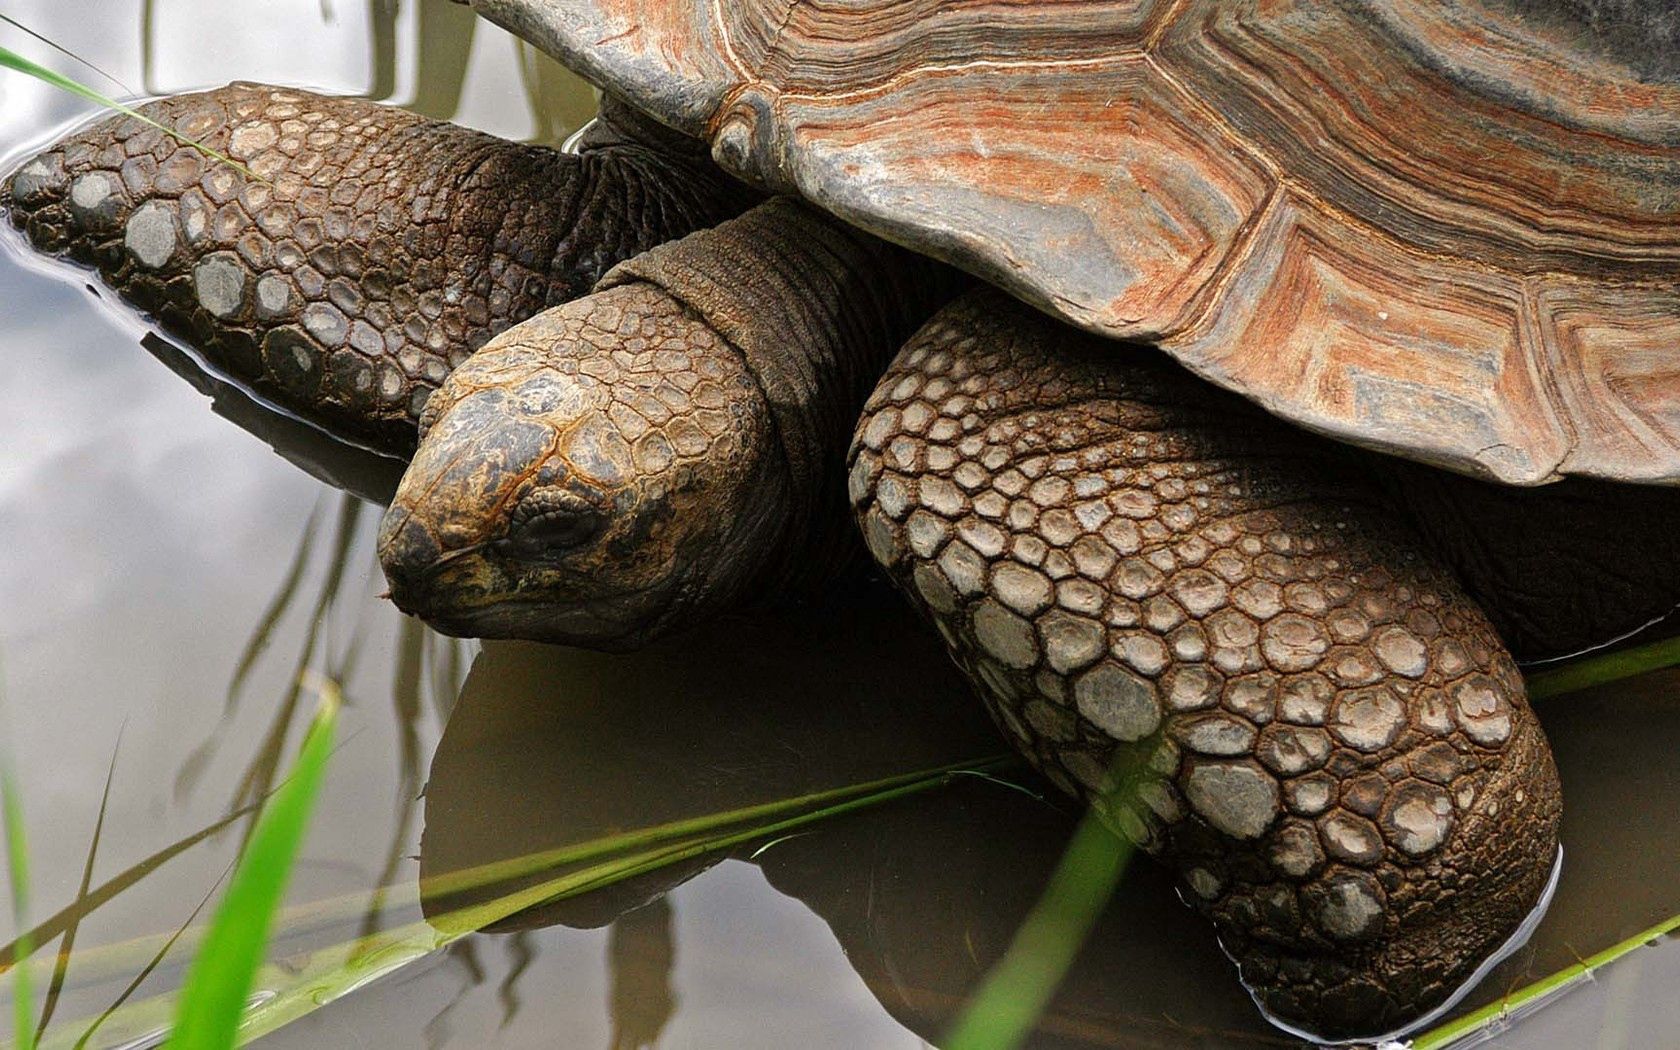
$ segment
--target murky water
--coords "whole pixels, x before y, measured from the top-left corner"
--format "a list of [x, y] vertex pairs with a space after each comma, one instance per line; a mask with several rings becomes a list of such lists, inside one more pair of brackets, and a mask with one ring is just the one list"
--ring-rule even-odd
[[[290, 685], [305, 665], [342, 677], [350, 704], [277, 953], [294, 958], [376, 930], [405, 928], [462, 900], [416, 902], [416, 880], [623, 831], [990, 754], [1002, 748], [937, 647], [888, 594], [865, 587], [824, 607], [733, 618], [649, 652], [616, 658], [535, 645], [466, 643], [434, 635], [390, 608], [370, 545], [378, 509], [315, 478], [324, 475], [371, 496], [392, 484], [394, 464], [352, 453], [210, 381], [85, 281], [0, 252], [0, 733], [21, 780], [34, 870], [31, 916], [62, 936], [37, 957], [37, 1003], [49, 1002], [48, 1036], [72, 1040], [119, 998], [139, 1003], [179, 985], [188, 943], [159, 952], [217, 887], [247, 827], [242, 811], [278, 778], [311, 704]], [[953, 786], [815, 826], [764, 851], [709, 855], [467, 935], [265, 1038], [264, 1046], [898, 1047], [933, 1044], [1035, 900], [1073, 825], [1063, 804], [968, 777]], [[261, 10], [206, 0], [32, 1], [6, 11], [109, 71], [135, 93], [167, 93], [247, 78], [376, 96], [513, 137], [558, 140], [591, 112], [584, 84], [447, 2], [268, 0]], [[1680, 911], [1680, 674], [1666, 673], [1541, 705], [1565, 780], [1568, 862], [1557, 899], [1535, 942], [1486, 981], [1470, 1009]], [[1034, 1039], [1034, 1046], [1255, 1047], [1290, 1045], [1256, 1016], [1205, 926], [1177, 903], [1167, 879], [1142, 862], [1133, 867]], [[1680, 949], [1671, 943], [1636, 953], [1541, 1011], [1509, 1024], [1489, 1046], [1536, 1048], [1680, 1046]], [[35, 140], [88, 107], [42, 85], [0, 74], [0, 150]], [[44, 59], [48, 54], [9, 30], [0, 42]]]

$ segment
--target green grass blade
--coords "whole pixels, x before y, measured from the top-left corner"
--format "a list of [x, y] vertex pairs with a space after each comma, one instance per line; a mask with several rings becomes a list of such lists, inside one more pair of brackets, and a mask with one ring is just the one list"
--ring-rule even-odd
[[[0, 811], [3, 811], [8, 875], [15, 928], [21, 931], [27, 930], [29, 871], [27, 841], [22, 815], [21, 798], [9, 764], [0, 765]], [[18, 967], [14, 976], [13, 996], [15, 1045], [18, 1050], [31, 1050], [35, 1045], [34, 1012], [30, 976], [27, 967]], [[34, 950], [26, 932], [17, 939], [18, 958], [26, 957]]]
[[1557, 667], [1527, 676], [1528, 695], [1532, 700], [1565, 694], [1680, 664], [1680, 635], [1616, 651], [1572, 660]]
[[103, 77], [130, 95], [136, 94], [133, 89], [104, 69], [85, 59], [40, 33], [0, 12], [0, 22], [4, 22]]
[[[86, 901], [90, 890], [99, 845], [102, 839], [117, 759], [120, 753], [122, 733], [120, 729], [117, 742], [113, 749], [98, 811], [77, 893], [77, 902]], [[37, 1041], [43, 1035], [52, 1017], [66, 978], [80, 925], [79, 917], [65, 929], [58, 953], [58, 960], [51, 977], [36, 1031]]]
[[699, 836], [592, 865], [487, 901], [402, 928], [329, 949], [323, 956], [276, 970], [287, 979], [276, 995], [251, 1010], [242, 1036], [250, 1039], [272, 1031], [483, 928], [531, 908], [580, 895], [704, 854], [723, 851], [766, 837], [776, 837], [822, 821], [949, 784], [952, 772], [941, 771], [804, 813], [719, 834]]
[[1566, 989], [1588, 978], [1599, 969], [1680, 930], [1680, 915], [1676, 915], [1549, 976], [1528, 985], [1486, 1006], [1440, 1025], [1415, 1038], [1411, 1044], [1412, 1050], [1443, 1050], [1463, 1040], [1469, 1039], [1510, 1018], [1532, 1012]]
[[164, 942], [106, 1010], [88, 1026], [75, 1043], [74, 1050], [83, 1050], [106, 1020], [122, 1006], [158, 967], [184, 933], [191, 928], [198, 916], [233, 869], [234, 865], [230, 862], [221, 875], [201, 899], [187, 918]]
[[[470, 876], [452, 872], [447, 882], [452, 890], [493, 879], [525, 876], [566, 861], [589, 860], [593, 863], [443, 914], [296, 956], [262, 968], [255, 981], [262, 1001], [246, 1010], [237, 1038], [244, 1043], [273, 1031], [488, 926], [532, 908], [579, 895], [704, 854], [793, 833], [812, 824], [946, 785], [964, 770], [995, 772], [1019, 761], [1011, 756], [947, 766], [718, 814], [605, 837], [578, 846], [472, 869]], [[164, 1024], [174, 996], [168, 994], [131, 1004], [108, 1019], [106, 1030], [114, 1039], [154, 1031]], [[825, 799], [825, 804], [813, 806], [812, 799]]]
[[[894, 797], [894, 789], [978, 771], [994, 771], [1016, 763], [1013, 756], [995, 755], [977, 760], [951, 764], [737, 808], [733, 810], [678, 820], [565, 846], [428, 877], [420, 891], [428, 897], [435, 897], [510, 881], [553, 868], [622, 853], [642, 847], [700, 836], [715, 836], [727, 827], [779, 817], [801, 810], [820, 806], [819, 813], [833, 813], [853, 799], [864, 798], [870, 805]], [[755, 824], [753, 835], [764, 833], [765, 824]]]
[[234, 812], [152, 854], [102, 883], [87, 894], [30, 929], [22, 932], [16, 940], [0, 947], [0, 975], [26, 956], [25, 945], [46, 942], [63, 934], [84, 916], [98, 909], [149, 876], [167, 862], [255, 810], [257, 803]]
[[168, 1046], [174, 1050], [224, 1050], [235, 1045], [252, 982], [263, 959], [273, 919], [280, 905], [330, 757], [339, 704], [338, 687], [329, 683], [320, 688], [320, 705], [308, 731], [291, 775], [264, 806], [203, 943], [189, 971]]
[[50, 85], [109, 109], [119, 112], [158, 129], [207, 156], [237, 169], [248, 177], [260, 182], [268, 182], [237, 161], [146, 116], [140, 112], [70, 78], [40, 65], [9, 49], [0, 46], [0, 67], [28, 75]]
[[[586, 841], [428, 876], [419, 884], [409, 880], [374, 889], [384, 910], [417, 907], [423, 897], [435, 902], [452, 895], [480, 891], [495, 891], [496, 887], [648, 847], [692, 840], [738, 828], [750, 821], [772, 820], [864, 796], [879, 800], [891, 788], [938, 778], [977, 774], [994, 783], [1019, 789], [994, 773], [1020, 763], [1013, 755], [995, 755], [966, 762], [931, 768], [643, 828], [617, 832]], [[179, 940], [182, 950], [196, 950], [207, 930], [197, 925], [172, 937], [159, 934], [82, 949], [78, 954], [78, 973], [91, 980], [112, 979], [149, 959], [163, 942]], [[332, 928], [356, 922], [364, 916], [368, 893], [360, 892], [290, 906], [279, 914], [271, 943], [284, 938], [317, 937]], [[63, 931], [61, 925], [38, 925], [35, 940], [42, 941]], [[36, 962], [37, 973], [50, 973], [48, 965]]]
[[1131, 855], [1131, 845], [1105, 827], [1093, 808], [1085, 813], [1041, 896], [1020, 927], [1012, 943], [973, 996], [941, 1046], [946, 1050], [1002, 1050], [1020, 1045], [1032, 1029], [1116, 887]]

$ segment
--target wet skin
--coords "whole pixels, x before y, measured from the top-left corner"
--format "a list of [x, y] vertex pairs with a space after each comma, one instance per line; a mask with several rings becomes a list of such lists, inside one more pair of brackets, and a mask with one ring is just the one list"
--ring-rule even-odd
[[210, 363], [283, 406], [356, 440], [399, 455], [413, 451], [418, 413], [445, 376], [492, 335], [542, 310], [585, 293], [609, 267], [656, 244], [718, 222], [749, 206], [755, 196], [716, 170], [699, 146], [608, 100], [602, 120], [575, 155], [505, 140], [366, 101], [238, 82], [213, 91], [171, 97], [140, 108], [147, 116], [236, 160], [252, 174], [208, 158], [157, 129], [126, 117], [102, 120], [55, 143], [0, 184], [0, 207], [37, 250], [97, 267], [112, 289], [193, 345]]

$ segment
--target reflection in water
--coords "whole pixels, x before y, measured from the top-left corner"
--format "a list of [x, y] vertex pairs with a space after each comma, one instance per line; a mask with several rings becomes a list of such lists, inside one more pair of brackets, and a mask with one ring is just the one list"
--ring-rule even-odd
[[463, 939], [454, 942], [444, 949], [444, 958], [449, 969], [459, 969], [463, 974], [455, 992], [432, 1016], [425, 1026], [424, 1032], [428, 1048], [442, 1047], [451, 1044], [452, 1031], [449, 1019], [451, 1014], [458, 1009], [468, 994], [485, 981], [486, 972], [478, 956], [480, 942], [472, 939]]
[[[527, 643], [486, 643], [468, 675], [430, 769], [421, 862], [422, 879], [576, 843], [621, 830], [647, 827], [990, 755], [1003, 750], [994, 730], [928, 634], [892, 596], [869, 590], [856, 601], [759, 617], [733, 616], [633, 655], [595, 653]], [[704, 856], [556, 906], [552, 913], [522, 921], [598, 927], [718, 861], [718, 856]], [[429, 914], [461, 906], [469, 899], [455, 896], [424, 901]]]
[[415, 96], [404, 107], [426, 116], [448, 120], [456, 115], [461, 99], [477, 18], [468, 6], [450, 3], [421, 3], [416, 7], [417, 29], [416, 57], [417, 67]]
[[516, 43], [520, 76], [530, 111], [538, 122], [531, 140], [558, 147], [574, 131], [594, 117], [598, 101], [588, 84], [525, 41], [521, 40]]
[[400, 6], [398, 0], [368, 0], [369, 49], [367, 97], [379, 100], [388, 100], [394, 95], [396, 88], [396, 61], [397, 53], [396, 24]]
[[1545, 700], [1536, 706], [1555, 752], [1565, 796], [1562, 836], [1569, 850], [1558, 893], [1524, 961], [1496, 972], [1480, 998], [1484, 1002], [1494, 999], [1492, 984], [1528, 983], [1680, 912], [1680, 866], [1674, 844], [1680, 841], [1680, 763], [1675, 762], [1675, 741], [1680, 740], [1680, 671], [1673, 670]]
[[[868, 588], [831, 605], [772, 616], [738, 616], [638, 655], [614, 656], [518, 643], [488, 643], [472, 668], [433, 762], [426, 802], [422, 878], [578, 842], [601, 835], [992, 753], [999, 739], [924, 627], [890, 594]], [[1050, 874], [1073, 823], [1071, 815], [1034, 795], [974, 777], [962, 785], [817, 826], [750, 856], [774, 885], [823, 917], [871, 992], [902, 1024], [935, 1039], [1004, 948]], [[1265, 1046], [1281, 1043], [1255, 1014], [1209, 935], [1175, 902], [1166, 876], [1146, 868], [1130, 878], [1045, 1024], [1046, 1046], [1184, 1045]], [[645, 1045], [664, 1027], [670, 950], [659, 896], [720, 858], [708, 859], [518, 916], [503, 928], [613, 923], [613, 942], [649, 942], [652, 952], [628, 972], [615, 950], [613, 1004], [618, 1038], [641, 1032]], [[429, 913], [460, 900], [423, 901]], [[631, 1003], [651, 1013], [626, 1016]]]
[[159, 332], [146, 332], [140, 343], [159, 361], [201, 393], [210, 398], [212, 411], [270, 446], [280, 456], [331, 487], [383, 506], [389, 503], [405, 465], [401, 460], [342, 442], [300, 418], [274, 408], [240, 386], [211, 371], [193, 355]]
[[[355, 631], [337, 659], [323, 651], [323, 631], [331, 622], [331, 614], [337, 605], [365, 503], [347, 493], [340, 496], [336, 527], [325, 573], [305, 627], [303, 643], [285, 691], [267, 731], [245, 771], [230, 803], [230, 809], [262, 800], [272, 791], [304, 692], [304, 672], [320, 666], [324, 674], [335, 681], [344, 681], [358, 648], [359, 630]], [[176, 776], [177, 796], [190, 793], [210, 757], [220, 752], [221, 735], [239, 704], [241, 686], [267, 645], [273, 630], [293, 605], [303, 566], [307, 566], [320, 516], [313, 514], [299, 541], [299, 552], [274, 601], [258, 622], [231, 679], [221, 720], [206, 740], [186, 756]], [[247, 836], [255, 823], [247, 825]]]
[[[638, 656], [608, 656], [519, 643], [489, 643], [475, 663], [432, 765], [421, 870], [432, 875], [805, 788], [848, 764], [948, 761], [989, 746], [989, 731], [968, 721], [974, 705], [890, 596], [866, 591], [848, 601], [773, 619], [742, 617]], [[963, 785], [818, 826], [749, 856], [775, 888], [806, 905], [827, 923], [848, 961], [883, 1007], [922, 1039], [937, 1040], [1007, 945], [1051, 873], [1073, 824], [1070, 815], [1026, 794], [973, 778]], [[1680, 732], [1679, 672], [1554, 701], [1542, 709], [1571, 801], [1564, 832], [1573, 852], [1551, 914], [1529, 948], [1499, 969], [1465, 1008], [1488, 1002], [1676, 911], [1673, 852], [1651, 846], [1680, 838], [1680, 775], [1667, 755]], [[1127, 876], [1039, 1027], [1033, 1047], [1258, 1047], [1297, 1045], [1260, 1020], [1210, 933], [1175, 901], [1171, 880], [1152, 865], [1137, 865]], [[503, 928], [642, 922], [661, 894], [704, 870], [696, 866], [514, 917]], [[636, 975], [641, 991], [611, 994], [619, 1031], [629, 1031], [624, 1004], [664, 1001], [666, 943], [658, 940]], [[1544, 1013], [1525, 1027], [1539, 1033]], [[1630, 742], [1628, 723], [1644, 727]]]
[[612, 1028], [610, 1050], [644, 1050], [655, 1046], [678, 1004], [670, 979], [675, 953], [671, 904], [661, 897], [618, 917], [611, 926], [608, 943], [608, 959], [611, 975], [611, 995], [609, 1006]]
[[520, 1002], [517, 985], [536, 957], [536, 947], [529, 931], [520, 931], [511, 935], [507, 941], [511, 963], [498, 988], [498, 1000], [502, 1007], [501, 1026], [505, 1027], [513, 1023], [519, 1012]]

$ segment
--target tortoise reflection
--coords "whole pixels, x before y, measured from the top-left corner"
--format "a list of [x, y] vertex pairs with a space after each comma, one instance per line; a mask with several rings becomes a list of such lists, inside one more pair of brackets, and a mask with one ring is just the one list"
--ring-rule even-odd
[[[641, 654], [615, 656], [519, 643], [488, 643], [472, 668], [435, 757], [427, 792], [421, 879], [637, 828], [990, 755], [1003, 746], [930, 634], [887, 593], [861, 589], [842, 602], [773, 616], [734, 617]], [[823, 918], [870, 991], [898, 1021], [929, 1040], [937, 1038], [1003, 951], [1055, 865], [1073, 825], [1073, 815], [1027, 794], [978, 778], [960, 778], [949, 788], [820, 824], [753, 857], [770, 883]], [[1185, 921], [1166, 876], [1141, 864], [1129, 876], [1040, 1029], [1041, 1046], [1283, 1046], [1235, 984], [1210, 932]], [[651, 1045], [674, 1009], [668, 968], [675, 949], [662, 893], [724, 858], [714, 855], [521, 915], [498, 929], [614, 924], [612, 1009], [618, 1046]], [[457, 895], [423, 902], [429, 914], [467, 903]]]

